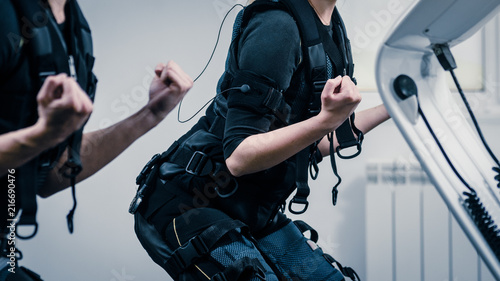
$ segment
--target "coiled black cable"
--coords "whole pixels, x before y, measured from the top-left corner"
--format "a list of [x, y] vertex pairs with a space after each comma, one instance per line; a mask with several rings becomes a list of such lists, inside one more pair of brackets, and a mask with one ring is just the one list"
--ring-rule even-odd
[[464, 201], [463, 205], [480, 232], [481, 233], [499, 261], [500, 261], [500, 231], [486, 208], [481, 201], [476, 192], [462, 176], [451, 161], [439, 140], [430, 125], [425, 115], [419, 105], [418, 111], [443, 155], [449, 165], [460, 180], [470, 192], [462, 192], [467, 197]]
[[464, 206], [482, 234], [494, 253], [498, 260], [500, 260], [500, 229], [499, 229], [476, 193], [463, 192], [463, 194], [467, 197], [464, 202]]
[[[497, 258], [500, 262], [500, 230], [479, 197], [476, 192], [462, 176], [457, 170], [451, 161], [428, 121], [419, 104], [418, 111], [445, 159], [456, 175], [470, 192], [462, 192], [466, 197], [463, 203], [464, 207], [469, 214], [471, 218]], [[498, 160], [492, 152], [486, 142], [475, 117], [468, 103], [460, 84], [453, 71], [456, 65], [450, 50], [448, 44], [434, 45], [434, 51], [444, 69], [450, 72], [465, 105], [484, 146], [497, 165], [493, 170], [499, 174], [494, 178], [500, 182], [500, 165]]]

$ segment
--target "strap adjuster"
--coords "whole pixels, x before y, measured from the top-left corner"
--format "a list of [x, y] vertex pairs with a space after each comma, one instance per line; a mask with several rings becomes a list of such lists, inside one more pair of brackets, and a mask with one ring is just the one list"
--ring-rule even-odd
[[196, 237], [191, 238], [185, 246], [179, 248], [174, 252], [169, 260], [165, 264], [168, 269], [172, 272], [177, 272], [177, 274], [183, 271], [189, 267], [194, 261], [201, 257], [206, 255], [209, 251], [209, 249], [203, 240], [198, 236], [194, 236]]
[[[191, 158], [186, 166], [185, 171], [189, 174], [197, 176], [200, 176], [207, 175], [212, 171], [213, 165], [208, 155], [200, 151], [195, 151], [192, 156]], [[208, 174], [205, 169], [207, 164], [209, 164], [212, 166], [209, 170], [208, 168]]]

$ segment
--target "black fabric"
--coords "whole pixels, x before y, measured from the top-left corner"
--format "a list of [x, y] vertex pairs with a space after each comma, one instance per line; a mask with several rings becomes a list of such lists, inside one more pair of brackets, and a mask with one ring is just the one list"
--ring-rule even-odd
[[[195, 176], [183, 171], [184, 167], [169, 159], [162, 165], [154, 193], [144, 200], [145, 207], [141, 212], [146, 215], [146, 219], [155, 225], [160, 232], [164, 231], [169, 220], [179, 215], [201, 208], [214, 208], [248, 225], [252, 234], [260, 237], [283, 222], [278, 212], [295, 188], [296, 170], [294, 157], [272, 168], [256, 173], [235, 178], [238, 188], [234, 194], [226, 198], [219, 197], [214, 190], [215, 179], [209, 176]], [[225, 73], [219, 83], [219, 92], [246, 84], [252, 86], [251, 82], [257, 80], [263, 82], [277, 94], [282, 94], [284, 101], [291, 107], [290, 124], [303, 120], [307, 109], [312, 88], [308, 83], [309, 69], [303, 63], [304, 56], [298, 27], [291, 15], [283, 9], [256, 12], [232, 42], [228, 56]], [[214, 103], [207, 109], [206, 114], [190, 131], [178, 140], [179, 145], [189, 147], [191, 151], [200, 151], [208, 155], [216, 162], [224, 164], [224, 160], [229, 157], [242, 141], [247, 137], [277, 129], [285, 125], [278, 122], [275, 114], [268, 108], [254, 108], [263, 101], [257, 101], [266, 91], [250, 91], [246, 93], [236, 90], [232, 90], [217, 96]], [[216, 134], [212, 134], [214, 121], [225, 118], [223, 137], [219, 136], [220, 131]], [[323, 51], [323, 62], [328, 59]], [[235, 26], [235, 31], [240, 31], [240, 26]], [[176, 242], [171, 240], [167, 238], [167, 243]]]
[[300, 220], [295, 220], [297, 221], [293, 221], [293, 222], [295, 225], [303, 234], [308, 231], [310, 232], [310, 240], [316, 243], [318, 242], [319, 236], [316, 230], [311, 227], [310, 225], [305, 222]]
[[[0, 134], [24, 128], [34, 124], [38, 118], [36, 96], [46, 76], [61, 73], [71, 74], [68, 62], [68, 52], [74, 56], [78, 83], [93, 100], [97, 80], [92, 71], [94, 61], [90, 29], [75, 0], [69, 0], [66, 5], [66, 17], [69, 21], [61, 28], [55, 21], [46, 1], [16, 0], [0, 1], [0, 97], [2, 101], [0, 105]], [[36, 160], [39, 166], [28, 164], [22, 167], [11, 167], [17, 169], [18, 188], [23, 197], [30, 196], [30, 198], [15, 198], [24, 201], [24, 205], [18, 204], [18, 210], [24, 207], [29, 211], [23, 213], [31, 216], [23, 221], [35, 221], [34, 215], [36, 211], [36, 194], [39, 187], [43, 184], [48, 173], [69, 143], [66, 141], [55, 148], [42, 153]], [[2, 176], [2, 181], [7, 180]], [[2, 192], [2, 197], [7, 196]]]
[[[232, 51], [228, 59], [228, 66], [236, 65], [240, 73], [249, 73], [253, 76], [246, 79], [258, 79], [278, 91], [284, 91], [285, 100], [292, 99], [300, 89], [289, 87], [301, 60], [300, 38], [297, 27], [289, 14], [279, 10], [273, 10], [260, 13], [255, 15], [241, 34], [233, 43]], [[273, 128], [275, 117], [269, 109], [261, 109], [267, 111], [259, 114], [254, 110], [242, 105], [242, 96], [232, 91], [228, 94], [227, 101], [216, 100], [220, 103], [224, 102], [228, 113], [221, 113], [227, 118], [224, 139], [224, 155], [227, 159], [240, 143], [248, 136], [269, 131]], [[226, 84], [222, 90], [238, 84]], [[277, 49], [273, 46], [283, 46]]]
[[[172, 257], [166, 261], [165, 268], [174, 278], [191, 266], [198, 260], [208, 255], [216, 244], [218, 242], [231, 231], [234, 231], [246, 227], [242, 222], [227, 218], [211, 224], [211, 225], [198, 234], [193, 236], [186, 243], [180, 242], [183, 246], [179, 246], [172, 254]], [[177, 239], [177, 230], [175, 232], [176, 237]]]
[[[183, 281], [204, 280], [220, 280], [225, 277], [232, 281], [262, 281], [261, 274], [265, 274], [266, 281], [278, 281], [278, 279], [261, 254], [253, 243], [253, 239], [246, 232], [237, 228], [232, 230], [218, 232], [226, 232], [211, 248], [210, 252], [197, 259], [194, 264], [188, 266], [180, 273], [178, 268], [173, 268], [172, 276], [178, 274], [175, 280]], [[205, 233], [212, 237], [214, 226], [232, 221], [227, 215], [217, 210], [208, 208], [202, 208], [189, 211], [178, 217], [174, 217], [163, 231], [158, 231], [156, 227], [138, 213], [135, 214], [135, 230], [141, 243], [153, 260], [168, 272], [171, 268], [165, 266], [175, 253], [184, 249], [178, 245], [189, 245], [196, 237]], [[218, 236], [216, 232], [214, 236]]]
[[259, 280], [265, 281], [266, 279], [265, 273], [263, 269], [263, 265], [255, 258], [251, 258], [245, 257], [237, 261], [222, 272], [215, 275], [211, 278], [215, 281], [249, 281], [254, 279], [251, 279], [255, 277]]

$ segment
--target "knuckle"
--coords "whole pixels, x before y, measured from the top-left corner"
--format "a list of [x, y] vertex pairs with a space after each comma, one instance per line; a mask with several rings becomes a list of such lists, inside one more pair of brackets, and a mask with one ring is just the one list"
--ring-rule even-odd
[[334, 79], [328, 79], [326, 83], [326, 85], [331, 86], [333, 86], [335, 84]]

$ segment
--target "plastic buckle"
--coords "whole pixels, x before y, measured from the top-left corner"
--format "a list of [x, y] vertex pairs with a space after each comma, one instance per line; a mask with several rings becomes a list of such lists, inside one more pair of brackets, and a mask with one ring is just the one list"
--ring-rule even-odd
[[[305, 213], [308, 208], [309, 204], [310, 203], [306, 200], [308, 199], [297, 199], [295, 196], [290, 202], [288, 208], [291, 213], [297, 215]], [[293, 210], [292, 205], [295, 204], [304, 205], [303, 209], [299, 211], [297, 211]]]
[[332, 190], [332, 202], [333, 206], [336, 206], [337, 201], [338, 197], [338, 186], [335, 186]]
[[167, 262], [170, 267], [178, 271], [183, 271], [193, 263], [197, 259], [202, 256], [206, 255], [209, 251], [209, 249], [203, 241], [199, 236], [194, 236], [196, 237], [191, 238], [185, 246], [178, 248], [172, 255], [171, 259]]
[[174, 253], [170, 259], [169, 259], [165, 265], [166, 265], [167, 269], [170, 269], [170, 271], [177, 272], [179, 273], [183, 271], [187, 268], [187, 266], [185, 262], [179, 254], [175, 254], [175, 251]]
[[143, 168], [140, 173], [137, 177], [136, 180], [136, 184], [141, 184], [144, 179], [151, 169], [157, 162], [159, 159], [161, 155], [159, 154], [155, 154], [148, 162]]
[[199, 236], [194, 236], [190, 241], [190, 242], [199, 256], [202, 256], [208, 253], [210, 249], [209, 249], [205, 243]]
[[129, 210], [128, 210], [130, 214], [135, 214], [137, 211], [143, 200], [144, 195], [140, 192], [137, 192], [131, 203], [130, 202]]
[[187, 173], [192, 175], [199, 176], [201, 173], [203, 169], [209, 158], [208, 155], [200, 151], [195, 151], [193, 154], [186, 167], [185, 170]]
[[312, 116], [318, 115], [321, 110], [321, 95], [327, 81], [315, 81], [317, 82], [313, 82], [313, 96], [309, 103], [308, 113]]

